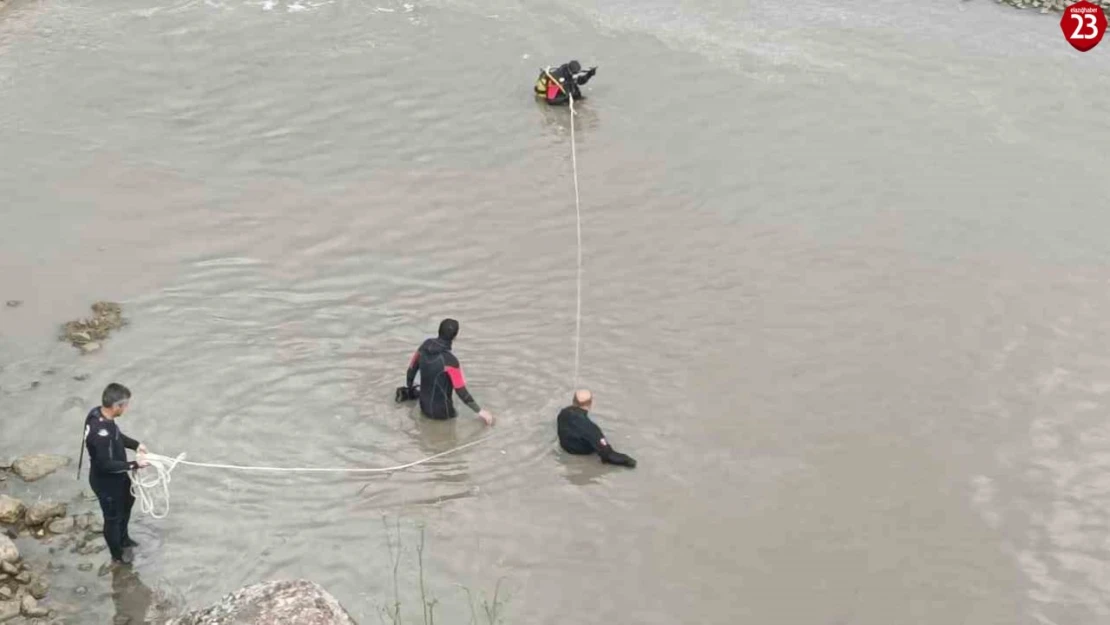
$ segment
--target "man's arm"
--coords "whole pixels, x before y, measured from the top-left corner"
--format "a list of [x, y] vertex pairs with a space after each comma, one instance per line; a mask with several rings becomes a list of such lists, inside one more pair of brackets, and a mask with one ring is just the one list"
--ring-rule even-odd
[[578, 85], [584, 85], [596, 74], [597, 68], [592, 66], [590, 69], [583, 73], [576, 76], [575, 78]]
[[127, 436], [120, 431], [120, 435], [125, 447], [126, 448], [134, 451], [139, 449], [140, 445], [140, 442]]
[[449, 377], [455, 391], [461, 400], [476, 413], [481, 412], [481, 408], [468, 391], [463, 373], [460, 366], [457, 362], [454, 366], [447, 366], [445, 370]]
[[579, 426], [582, 437], [590, 443], [604, 463], [627, 466], [631, 468], [636, 467], [636, 462], [632, 457], [616, 451], [608, 442], [599, 426], [587, 417]]
[[419, 350], [414, 352], [414, 353], [410, 361], [406, 374], [406, 387], [412, 389], [414, 384], [416, 375], [419, 370]]

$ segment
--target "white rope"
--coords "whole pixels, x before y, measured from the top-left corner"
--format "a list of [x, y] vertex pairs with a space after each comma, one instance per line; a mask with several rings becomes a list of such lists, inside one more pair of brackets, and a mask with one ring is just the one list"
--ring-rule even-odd
[[[148, 453], [142, 456], [149, 463], [149, 467], [128, 473], [132, 482], [131, 492], [138, 502], [142, 512], [156, 519], [163, 519], [168, 515], [170, 504], [169, 484], [172, 471], [179, 465], [213, 469], [264, 472], [331, 473], [390, 473], [414, 467], [485, 442], [492, 436], [487, 436], [478, 440], [467, 443], [437, 454], [404, 464], [386, 467], [361, 468], [341, 467], [283, 467], [239, 465], [195, 462], [184, 460], [186, 454], [182, 453], [175, 457], [171, 457]], [[156, 503], [157, 490], [161, 490], [161, 499], [165, 501], [163, 509], [159, 510]]]
[[574, 390], [578, 387], [580, 360], [581, 317], [582, 301], [582, 249], [581, 218], [578, 177], [576, 158], [575, 127], [575, 119], [574, 98], [568, 88], [566, 92], [569, 98], [573, 176], [575, 196], [577, 245], [576, 304], [575, 339], [574, 372]]

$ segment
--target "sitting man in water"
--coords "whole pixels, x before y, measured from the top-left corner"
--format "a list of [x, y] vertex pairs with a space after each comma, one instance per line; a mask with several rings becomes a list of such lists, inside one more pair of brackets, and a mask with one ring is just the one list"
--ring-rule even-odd
[[592, 393], [587, 390], [577, 390], [574, 395], [571, 406], [564, 408], [557, 417], [557, 429], [561, 447], [569, 453], [579, 455], [597, 453], [604, 463], [623, 465], [633, 469], [637, 462], [631, 457], [614, 450], [604, 436], [603, 431], [588, 417], [588, 412], [592, 405]]
[[[144, 445], [122, 433], [115, 421], [126, 412], [132, 393], [122, 385], [113, 382], [104, 389], [100, 406], [92, 409], [87, 415], [85, 423], [85, 445], [90, 461], [89, 483], [100, 503], [104, 519], [103, 533], [114, 565], [132, 563], [132, 549], [139, 545], [130, 538], [128, 528], [131, 512], [135, 499], [131, 492], [131, 483], [127, 473], [148, 465], [143, 456], [148, 452]], [[136, 461], [127, 461], [126, 448], [137, 452]]]
[[584, 85], [596, 74], [597, 68], [593, 67], [582, 73], [579, 61], [573, 60], [554, 69], [544, 69], [540, 74], [535, 85], [536, 95], [543, 96], [548, 105], [562, 105], [567, 103], [571, 96], [576, 102], [585, 99], [579, 89], [579, 85]]
[[[412, 356], [406, 375], [406, 386], [398, 390], [398, 399], [412, 399], [418, 396], [421, 410], [427, 417], [440, 420], [455, 418], [457, 414], [453, 404], [452, 393], [457, 392], [460, 398], [469, 407], [488, 425], [492, 425], [493, 417], [488, 411], [481, 409], [467, 389], [460, 363], [450, 350], [459, 330], [459, 323], [453, 319], [444, 319], [439, 326], [437, 338], [428, 338]], [[421, 383], [418, 390], [413, 384], [419, 371]]]

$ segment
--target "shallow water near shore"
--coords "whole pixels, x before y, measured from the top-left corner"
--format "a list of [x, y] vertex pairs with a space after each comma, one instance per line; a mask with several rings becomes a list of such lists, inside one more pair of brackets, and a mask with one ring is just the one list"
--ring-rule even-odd
[[[35, 452], [76, 454], [83, 415], [111, 380], [137, 392], [121, 428], [158, 452], [204, 462], [291, 466], [390, 466], [429, 456], [487, 433], [466, 411], [456, 423], [429, 423], [391, 400], [412, 349], [447, 315], [462, 321], [456, 348], [476, 398], [500, 418], [487, 443], [393, 476], [239, 474], [183, 467], [174, 472], [169, 518], [134, 521], [144, 586], [193, 607], [260, 579], [307, 577], [333, 592], [361, 623], [373, 623], [394, 592], [386, 526], [401, 517], [406, 618], [419, 616], [414, 549], [425, 526], [424, 569], [440, 623], [470, 623], [464, 587], [489, 596], [501, 579], [509, 623], [1097, 624], [1110, 619], [1109, 476], [1110, 216], [1103, 208], [1110, 189], [1110, 43], [1080, 55], [1064, 42], [1056, 18], [975, 1], [910, 5], [884, 0], [849, 9], [824, 0], [779, 4], [709, 0], [594, 3], [427, 0], [423, 2], [49, 0], [8, 7], [0, 27], [0, 299], [24, 302], [0, 311], [0, 457]], [[582, 381], [597, 395], [596, 417], [616, 447], [640, 461], [633, 472], [557, 453], [553, 419], [572, 391], [575, 229], [567, 112], [536, 105], [529, 90], [539, 66], [573, 59], [599, 67], [576, 126], [585, 252]], [[90, 623], [145, 604], [134, 583], [114, 602], [110, 579], [58, 573], [50, 600], [87, 606]], [[129, 324], [88, 357], [56, 339], [59, 324], [83, 316], [95, 300], [121, 301]], [[39, 483], [0, 487], [29, 498], [77, 492], [70, 468]]]

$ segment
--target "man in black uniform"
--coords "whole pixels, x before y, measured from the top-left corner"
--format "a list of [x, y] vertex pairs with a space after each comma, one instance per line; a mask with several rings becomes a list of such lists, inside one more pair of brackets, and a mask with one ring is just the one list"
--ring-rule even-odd
[[559, 105], [566, 104], [569, 99], [568, 94], [573, 97], [575, 102], [585, 99], [579, 89], [579, 85], [584, 85], [596, 74], [597, 68], [593, 67], [583, 73], [580, 62], [573, 60], [554, 69], [546, 69], [542, 71], [537, 79], [535, 90], [538, 95], [543, 96], [548, 105]]
[[614, 450], [604, 436], [603, 431], [588, 417], [588, 412], [592, 405], [592, 393], [587, 390], [577, 390], [573, 398], [572, 406], [562, 409], [557, 418], [557, 429], [561, 447], [569, 453], [579, 455], [591, 454], [596, 452], [605, 463], [627, 466], [634, 469], [636, 461], [631, 457]]
[[[143, 456], [147, 451], [145, 446], [121, 432], [114, 421], [125, 413], [132, 393], [122, 385], [112, 382], [103, 391], [101, 405], [88, 413], [85, 424], [85, 444], [90, 461], [89, 483], [100, 503], [104, 519], [104, 536], [114, 564], [124, 563], [130, 564], [133, 558], [132, 549], [139, 545], [129, 537], [128, 528], [131, 511], [135, 500], [130, 490], [131, 484], [128, 473], [148, 465]], [[127, 461], [126, 448], [137, 452], [136, 461]]]
[[[457, 392], [461, 400], [476, 413], [488, 425], [493, 424], [493, 415], [480, 407], [468, 391], [459, 361], [451, 352], [453, 341], [459, 332], [459, 323], [453, 319], [445, 319], [440, 324], [437, 338], [427, 339], [412, 356], [406, 375], [406, 386], [398, 390], [397, 399], [415, 399], [418, 392], [421, 411], [430, 418], [439, 420], [455, 418], [457, 414], [452, 401], [453, 392]], [[419, 371], [421, 383], [418, 390], [413, 384]]]

